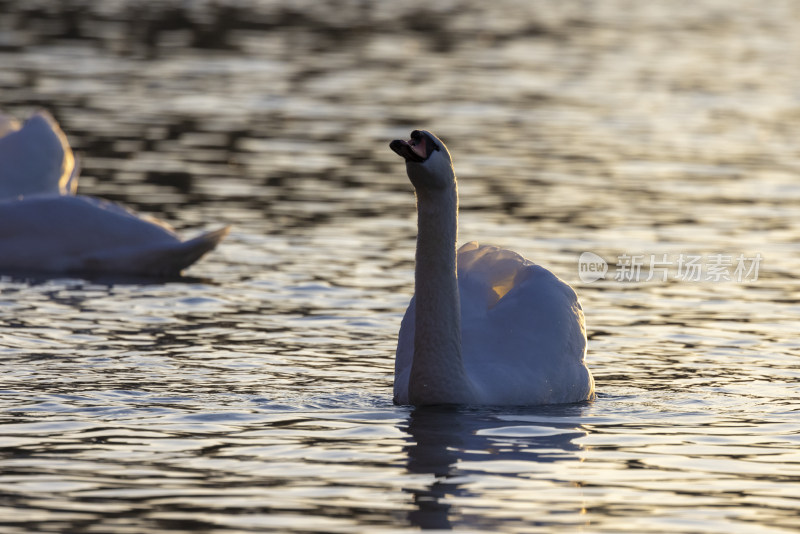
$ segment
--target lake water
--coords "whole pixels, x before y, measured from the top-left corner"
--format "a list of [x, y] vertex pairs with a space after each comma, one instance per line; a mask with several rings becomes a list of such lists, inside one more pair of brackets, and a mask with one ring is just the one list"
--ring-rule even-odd
[[[220, 248], [187, 271], [185, 280], [161, 282], [0, 277], [0, 532], [178, 532], [404, 532], [421, 528], [478, 532], [787, 532], [800, 530], [800, 35], [798, 2], [552, 2], [452, 0], [444, 2], [275, 1], [183, 2], [5, 2], [0, 5], [0, 107], [23, 118], [39, 106], [53, 111], [83, 161], [80, 192], [110, 198], [170, 222], [185, 235], [230, 224], [233, 231]], [[460, 239], [508, 245], [574, 285], [585, 308], [597, 400], [579, 405], [507, 409], [415, 409], [391, 405], [393, 356], [401, 316], [413, 291], [414, 198], [401, 161], [387, 144], [419, 126], [441, 135], [454, 155], [461, 196]], [[605, 279], [591, 281], [578, 259], [590, 251], [609, 264]]]

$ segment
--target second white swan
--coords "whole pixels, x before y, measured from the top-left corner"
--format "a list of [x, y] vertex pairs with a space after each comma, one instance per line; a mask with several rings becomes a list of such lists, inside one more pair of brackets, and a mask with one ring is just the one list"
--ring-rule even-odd
[[394, 402], [398, 404], [428, 405], [437, 404], [532, 405], [577, 402], [594, 397], [594, 380], [585, 363], [587, 341], [582, 308], [573, 289], [550, 272], [510, 250], [469, 242], [456, 251], [458, 199], [457, 184], [450, 153], [442, 142], [430, 132], [414, 130], [410, 140], [394, 140], [389, 147], [406, 160], [407, 173], [416, 191], [418, 219], [415, 277], [415, 293], [401, 324], [395, 362]]
[[227, 228], [205, 233], [193, 239], [184, 241], [164, 223], [148, 217], [143, 217], [120, 205], [95, 197], [75, 194], [79, 172], [77, 161], [62, 130], [49, 114], [43, 111], [37, 113], [22, 124], [8, 116], [0, 114], [0, 272], [24, 275], [41, 273], [56, 274], [128, 275], [151, 277], [173, 277], [215, 248], [228, 232]]

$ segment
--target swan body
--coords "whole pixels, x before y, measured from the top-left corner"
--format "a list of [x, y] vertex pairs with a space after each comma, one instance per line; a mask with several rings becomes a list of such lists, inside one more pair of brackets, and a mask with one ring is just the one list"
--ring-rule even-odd
[[395, 362], [394, 402], [400, 404], [426, 405], [431, 404], [531, 405], [577, 402], [591, 399], [594, 394], [594, 381], [585, 363], [586, 337], [582, 308], [573, 289], [546, 269], [509, 250], [470, 241], [456, 251], [458, 198], [456, 179], [449, 152], [443, 143], [430, 132], [414, 131], [409, 141], [392, 141], [391, 148], [406, 159], [407, 171], [417, 195], [418, 229], [415, 274], [415, 293], [401, 323]]
[[0, 268], [8, 272], [95, 273], [152, 276], [175, 276], [217, 245], [227, 233], [227, 228], [204, 234], [192, 240], [182, 241], [171, 229], [155, 221], [144, 219], [119, 205], [96, 197], [35, 195], [12, 201], [0, 201]]
[[0, 271], [18, 274], [37, 273], [115, 274], [138, 276], [176, 276], [206, 253], [215, 248], [228, 232], [228, 228], [206, 233], [187, 241], [182, 241], [166, 224], [151, 218], [142, 217], [120, 205], [95, 197], [74, 194], [77, 186], [78, 166], [64, 134], [53, 119], [46, 112], [38, 112], [22, 126], [5, 116], [0, 116], [0, 236]]

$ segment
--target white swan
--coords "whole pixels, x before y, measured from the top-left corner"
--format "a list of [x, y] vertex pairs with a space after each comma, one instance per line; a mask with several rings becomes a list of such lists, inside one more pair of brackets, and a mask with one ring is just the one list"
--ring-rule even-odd
[[217, 245], [229, 231], [227, 227], [184, 242], [165, 224], [150, 218], [144, 218], [117, 204], [94, 197], [73, 194], [77, 186], [78, 166], [65, 136], [56, 123], [46, 112], [38, 112], [21, 126], [13, 119], [0, 115], [0, 234], [0, 271], [15, 274], [47, 273], [112, 274], [143, 276], [175, 276]]
[[458, 206], [457, 185], [450, 155], [444, 144], [428, 131], [413, 131], [409, 141], [395, 140], [389, 146], [406, 160], [407, 174], [416, 191], [418, 219], [415, 278], [415, 294], [402, 321], [396, 354], [394, 392], [394, 403], [419, 405], [442, 404], [519, 405], [553, 404], [583, 401], [594, 397], [594, 382], [584, 360], [587, 343], [582, 309], [572, 288], [547, 270], [511, 251], [470, 242], [456, 251]]

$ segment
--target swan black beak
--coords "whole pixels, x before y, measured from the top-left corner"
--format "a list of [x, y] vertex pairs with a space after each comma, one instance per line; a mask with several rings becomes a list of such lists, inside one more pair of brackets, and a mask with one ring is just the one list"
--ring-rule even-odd
[[422, 163], [427, 160], [433, 151], [439, 150], [439, 148], [430, 136], [419, 130], [413, 130], [410, 135], [410, 141], [399, 140], [395, 140], [390, 143], [390, 148], [408, 162]]
[[393, 140], [389, 146], [393, 151], [404, 158], [408, 162], [422, 163], [426, 160], [416, 152], [414, 150], [408, 142], [403, 140]]

